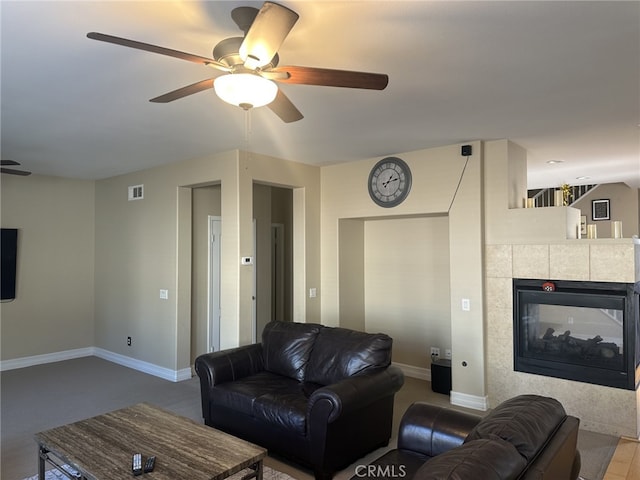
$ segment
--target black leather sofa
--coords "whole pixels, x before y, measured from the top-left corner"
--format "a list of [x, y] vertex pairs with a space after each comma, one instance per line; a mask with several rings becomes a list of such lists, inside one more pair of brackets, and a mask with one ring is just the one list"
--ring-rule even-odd
[[357, 467], [352, 480], [375, 480], [404, 478], [418, 480], [576, 480], [579, 476], [581, 462], [577, 444], [579, 419], [566, 414], [561, 404], [555, 399], [534, 395], [522, 395], [506, 401], [493, 409], [485, 418], [417, 401], [407, 409], [400, 423], [397, 449], [392, 450], [368, 465]]
[[206, 424], [265, 447], [272, 453], [280, 454], [314, 470], [315, 478], [331, 478], [335, 472], [347, 466], [374, 449], [387, 445], [391, 436], [394, 396], [404, 383], [402, 371], [391, 363], [392, 338], [384, 334], [372, 334], [314, 324], [286, 322], [271, 322], [264, 329], [261, 343], [203, 355], [196, 359], [195, 368], [200, 380], [203, 417]]

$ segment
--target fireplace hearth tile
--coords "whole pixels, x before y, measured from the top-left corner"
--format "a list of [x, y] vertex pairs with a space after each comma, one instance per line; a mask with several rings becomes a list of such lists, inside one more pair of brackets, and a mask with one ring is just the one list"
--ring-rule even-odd
[[591, 281], [605, 281], [635, 283], [635, 275], [635, 250], [633, 244], [623, 245], [597, 244], [590, 244]]
[[512, 254], [512, 245], [487, 245], [486, 250], [486, 277], [511, 277], [513, 269]]
[[549, 245], [513, 245], [513, 277], [520, 278], [549, 278]]
[[492, 309], [508, 309], [510, 313], [513, 307], [511, 291], [512, 292], [512, 278], [487, 278], [485, 284], [485, 296], [487, 305], [491, 306]]
[[550, 278], [554, 279], [577, 280], [588, 281], [590, 276], [590, 266], [589, 259], [590, 249], [587, 243], [582, 245], [550, 245]]

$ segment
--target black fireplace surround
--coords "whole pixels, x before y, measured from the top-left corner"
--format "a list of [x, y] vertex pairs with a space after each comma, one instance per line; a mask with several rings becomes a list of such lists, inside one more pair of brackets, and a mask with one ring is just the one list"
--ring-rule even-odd
[[639, 301], [640, 283], [598, 282], [528, 279], [513, 279], [514, 359], [514, 369], [517, 371], [636, 391], [640, 381], [640, 334]]

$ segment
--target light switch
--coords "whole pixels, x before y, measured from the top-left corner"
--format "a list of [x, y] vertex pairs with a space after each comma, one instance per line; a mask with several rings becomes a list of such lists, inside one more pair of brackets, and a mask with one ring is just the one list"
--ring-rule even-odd
[[160, 289], [160, 299], [164, 299], [167, 300], [168, 298], [168, 290], [166, 289]]
[[468, 299], [464, 299], [463, 297], [462, 302], [462, 310], [465, 311], [470, 311], [470, 300]]

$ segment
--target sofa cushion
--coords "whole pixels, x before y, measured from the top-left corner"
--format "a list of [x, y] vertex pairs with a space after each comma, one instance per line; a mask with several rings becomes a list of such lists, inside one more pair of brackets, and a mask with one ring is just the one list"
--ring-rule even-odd
[[372, 370], [385, 368], [391, 364], [392, 338], [382, 333], [372, 334], [341, 328], [323, 327], [317, 337], [307, 367], [305, 377], [306, 381], [324, 385], [330, 385], [348, 377], [364, 373]]
[[312, 324], [274, 321], [267, 324], [263, 330], [262, 339], [264, 367], [267, 371], [301, 381], [305, 378], [305, 368], [309, 360], [313, 345], [321, 326], [317, 324]]
[[213, 388], [211, 394], [211, 400], [214, 406], [224, 407], [237, 411], [261, 421], [276, 425], [288, 430], [292, 430], [301, 435], [306, 435], [306, 412], [308, 401], [304, 384], [293, 379], [269, 372], [264, 371], [251, 376], [231, 382], [220, 384]]
[[552, 398], [535, 395], [521, 395], [508, 400], [499, 405], [477, 424], [467, 437], [465, 442], [480, 439], [500, 438], [512, 444], [527, 461], [531, 461], [546, 443], [550, 437], [559, 427], [567, 416], [560, 402]]
[[214, 406], [220, 406], [235, 410], [247, 415], [253, 416], [254, 410], [254, 401], [261, 395], [286, 391], [292, 388], [298, 388], [299, 383], [293, 379], [269, 372], [263, 371], [254, 375], [233, 381], [220, 384], [211, 389], [210, 400]]
[[288, 431], [292, 431], [302, 436], [306, 435], [306, 416], [308, 401], [301, 388], [300, 384], [279, 391], [266, 393], [256, 398], [254, 405], [253, 416], [257, 419]]
[[526, 467], [526, 461], [511, 444], [501, 440], [480, 439], [472, 441], [432, 458], [423, 464], [413, 476], [413, 480], [466, 480], [471, 479], [494, 480], [512, 480], [518, 478], [520, 474]]

